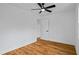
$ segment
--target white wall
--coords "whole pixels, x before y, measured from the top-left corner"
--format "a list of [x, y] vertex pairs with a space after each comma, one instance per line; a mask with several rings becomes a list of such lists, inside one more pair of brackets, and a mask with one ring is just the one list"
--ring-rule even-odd
[[76, 52], [79, 56], [79, 4], [77, 7], [77, 17], [78, 15], [77, 20], [78, 18], [76, 29], [77, 27], [77, 38], [75, 48], [76, 46]]
[[16, 7], [14, 7], [9, 4], [0, 4], [0, 54], [2, 54], [13, 49], [26, 45], [32, 43], [36, 41], [37, 36], [36, 23], [37, 25], [36, 21], [36, 18], [34, 18], [34, 15], [31, 15], [30, 11], [25, 11]]
[[77, 43], [76, 46], [76, 52], [78, 56], [79, 54], [79, 40], [77, 40], [76, 43]]
[[[75, 24], [77, 20], [76, 20], [76, 10], [75, 10], [75, 4], [74, 4], [74, 8], [70, 10], [65, 10], [66, 11], [60, 12], [58, 13], [58, 12], [55, 12], [55, 13], [53, 12], [52, 15], [48, 15], [48, 16], [42, 18], [42, 19], [48, 19], [49, 20], [49, 40], [52, 40], [52, 41], [62, 42], [62, 43], [71, 44], [71, 45], [75, 45]], [[54, 13], [54, 14], [53, 14]]]

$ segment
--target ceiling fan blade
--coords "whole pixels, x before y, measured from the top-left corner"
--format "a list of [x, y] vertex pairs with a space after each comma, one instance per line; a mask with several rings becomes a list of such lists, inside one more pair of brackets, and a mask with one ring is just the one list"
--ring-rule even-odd
[[34, 10], [42, 10], [40, 9], [31, 9]]
[[40, 14], [42, 11], [39, 12], [39, 13]]
[[41, 9], [42, 7], [41, 3], [37, 3], [40, 7]]
[[45, 8], [47, 9], [51, 8], [56, 7], [56, 5], [52, 5]]
[[47, 12], [51, 12], [53, 11], [49, 10], [46, 9]]

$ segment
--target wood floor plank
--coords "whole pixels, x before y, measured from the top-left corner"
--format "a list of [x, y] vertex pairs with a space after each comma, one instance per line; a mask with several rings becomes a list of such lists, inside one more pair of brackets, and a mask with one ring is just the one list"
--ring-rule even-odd
[[[48, 47], [50, 48], [54, 49], [52, 48], [59, 50], [66, 52], [69, 52], [71, 55], [72, 53], [75, 54], [74, 50], [75, 51], [74, 45], [73, 47], [70, 45], [65, 45], [67, 44], [63, 45], [65, 44], [61, 45], [63, 44], [60, 45], [59, 43], [51, 42], [56, 44], [51, 44], [47, 42], [49, 41], [45, 42], [44, 41], [46, 40], [41, 40], [39, 43], [42, 45], [50, 46]], [[37, 42], [37, 44], [38, 44], [38, 43]], [[58, 45], [57, 46], [57, 44], [58, 44]], [[71, 48], [72, 48], [72, 49], [71, 50]]]
[[[35, 43], [36, 45], [39, 45], [44, 48], [43, 49], [46, 49], [47, 52], [48, 52], [47, 54], [49, 53], [50, 54], [50, 53], [54, 53], [54, 54], [62, 54], [63, 53], [63, 54], [67, 54], [63, 52], [62, 50], [61, 51], [59, 49], [52, 47], [46, 44], [41, 44], [42, 43], [38, 44], [38, 43]], [[49, 52], [51, 52], [49, 53]]]
[[71, 45], [61, 43], [49, 41], [40, 39], [37, 40], [37, 41], [33, 43], [20, 48], [14, 50], [6, 53], [2, 55], [76, 55], [75, 47]]

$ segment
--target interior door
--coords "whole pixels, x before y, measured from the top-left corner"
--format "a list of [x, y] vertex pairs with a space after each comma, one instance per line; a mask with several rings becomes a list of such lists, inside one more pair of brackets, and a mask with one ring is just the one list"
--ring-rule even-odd
[[48, 39], [49, 35], [49, 20], [44, 20], [46, 19], [42, 20], [44, 19], [39, 19], [38, 21], [39, 27], [40, 37], [44, 39]]

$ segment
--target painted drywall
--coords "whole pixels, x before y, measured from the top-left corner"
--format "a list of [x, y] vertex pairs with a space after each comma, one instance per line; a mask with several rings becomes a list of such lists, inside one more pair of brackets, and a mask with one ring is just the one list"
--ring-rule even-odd
[[79, 54], [79, 40], [77, 40], [76, 43], [77, 43], [76, 46], [76, 52], [78, 56]]
[[77, 34], [76, 39], [77, 37], [75, 48], [76, 48], [76, 52], [79, 56], [79, 4], [77, 4], [77, 14], [78, 18], [77, 16], [78, 19], [76, 27], [77, 31]]
[[[44, 20], [48, 19], [49, 21], [49, 33], [46, 34], [46, 33], [42, 36], [47, 36], [45, 35], [49, 34], [49, 40], [56, 41], [57, 42], [61, 42], [67, 44], [75, 45], [75, 25], [77, 20], [76, 19], [76, 15], [75, 4], [74, 4], [72, 9], [66, 10], [62, 12], [57, 13], [59, 12], [53, 12], [51, 16], [49, 13], [49, 15], [42, 18], [42, 19], [46, 19]], [[47, 37], [47, 39], [48, 39], [48, 38]]]
[[33, 16], [30, 12], [29, 14], [30, 11], [25, 11], [19, 8], [11, 6], [10, 4], [0, 4], [0, 54], [2, 54], [6, 52], [14, 49], [28, 44], [35, 42], [37, 37], [37, 33], [36, 30], [37, 32], [36, 27], [37, 29], [36, 25], [37, 23], [36, 22], [36, 18], [34, 18], [34, 14]]

